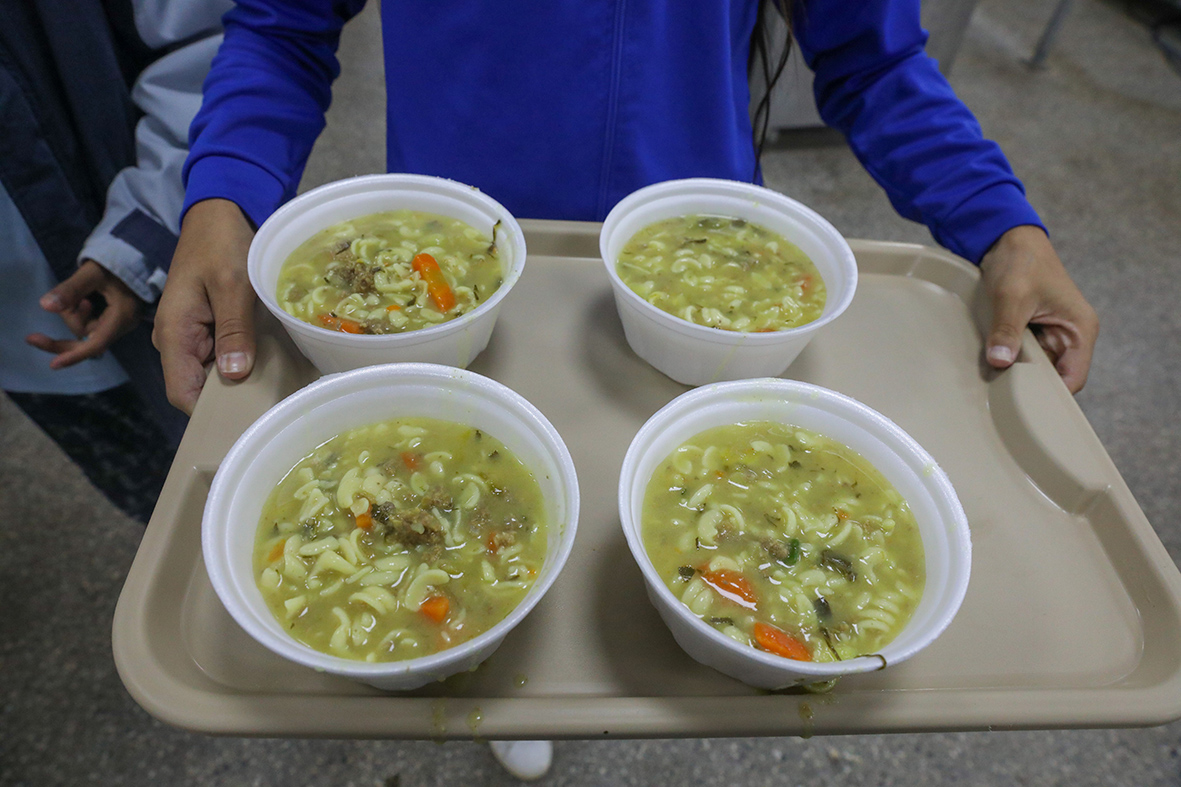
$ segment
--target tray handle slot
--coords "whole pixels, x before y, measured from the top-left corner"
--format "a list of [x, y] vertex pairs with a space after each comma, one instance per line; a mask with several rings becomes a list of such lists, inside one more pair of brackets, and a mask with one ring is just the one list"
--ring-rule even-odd
[[1041, 492], [1062, 509], [1071, 513], [1081, 513], [1118, 473], [1082, 412], [1031, 334], [1027, 331], [1016, 363], [1008, 369], [995, 375], [988, 385], [988, 406], [997, 431], [1014, 460]]
[[1141, 698], [1141, 712], [1155, 716], [1159, 724], [1181, 717], [1181, 574], [1124, 483], [1119, 481], [1095, 496], [1084, 512], [1139, 615], [1144, 647], [1137, 668], [1119, 684], [1131, 688], [1151, 689]]

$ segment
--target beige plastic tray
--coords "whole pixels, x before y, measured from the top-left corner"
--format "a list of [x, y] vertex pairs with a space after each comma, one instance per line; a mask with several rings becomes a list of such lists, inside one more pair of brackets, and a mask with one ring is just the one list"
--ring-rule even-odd
[[650, 415], [685, 389], [638, 360], [624, 341], [598, 251], [598, 224], [524, 221], [530, 255], [524, 276], [505, 302], [491, 344], [471, 368], [517, 390], [546, 414], [567, 441], [581, 480], [582, 511], [575, 551], [547, 597], [479, 670], [412, 693], [388, 694], [285, 662], [252, 641], [228, 616], [209, 585], [200, 554], [200, 519], [212, 476], [231, 444], [260, 413], [316, 376], [273, 321], [260, 317], [259, 363], [250, 379], [235, 386], [210, 377], [119, 599], [112, 632], [116, 665], [129, 692], [150, 714], [186, 729], [241, 735], [404, 738], [549, 738], [797, 735], [897, 731], [1145, 725], [1181, 718], [1181, 576], [1080, 411], [1029, 333], [1016, 366], [998, 375], [981, 363], [976, 269], [944, 252], [916, 245], [853, 241], [862, 276], [856, 298], [848, 312], [814, 340], [786, 374], [849, 394], [891, 417], [929, 450], [955, 483], [971, 525], [975, 553], [971, 583], [960, 614], [937, 642], [914, 659], [878, 673], [844, 679], [827, 695], [759, 692], [695, 663], [680, 650], [648, 601], [617, 519], [617, 475], [632, 436]]

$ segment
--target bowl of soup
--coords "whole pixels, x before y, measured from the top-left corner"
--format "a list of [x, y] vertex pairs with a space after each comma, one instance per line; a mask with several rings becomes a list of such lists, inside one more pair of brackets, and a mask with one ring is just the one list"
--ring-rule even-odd
[[937, 638], [952, 621], [965, 595], [970, 572], [971, 543], [967, 520], [949, 479], [925, 450], [887, 417], [846, 396], [811, 384], [770, 378], [710, 384], [686, 393], [655, 414], [637, 434], [626, 455], [620, 476], [619, 509], [623, 529], [651, 600], [681, 647], [695, 660], [753, 686], [775, 689], [877, 670], [913, 657]]
[[209, 492], [202, 525], [202, 551], [213, 588], [235, 621], [264, 647], [293, 662], [390, 690], [411, 689], [478, 666], [543, 597], [567, 560], [576, 531], [580, 495], [572, 459], [559, 435], [539, 411], [507, 387], [472, 372], [433, 364], [388, 364], [327, 376], [283, 400], [247, 429], [222, 461]]
[[372, 364], [395, 362], [430, 362], [465, 368], [487, 345], [502, 301], [522, 273], [527, 251], [520, 226], [503, 206], [473, 187], [442, 178], [401, 173], [358, 177], [331, 183], [305, 193], [280, 208], [259, 228], [248, 253], [248, 272], [255, 291], [271, 313], [279, 320], [302, 353], [323, 373], [334, 373]]
[[724, 180], [697, 178], [658, 183], [636, 191], [617, 204], [604, 221], [599, 245], [628, 343], [639, 356], [676, 381], [690, 385], [782, 374], [817, 332], [841, 315], [852, 301], [857, 281], [857, 266], [847, 242], [833, 226], [813, 210], [777, 192], [759, 186]]

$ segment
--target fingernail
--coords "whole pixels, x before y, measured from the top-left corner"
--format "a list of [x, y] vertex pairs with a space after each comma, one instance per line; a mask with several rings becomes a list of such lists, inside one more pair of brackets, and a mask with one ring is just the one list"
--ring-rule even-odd
[[46, 293], [40, 300], [40, 304], [44, 310], [57, 311], [63, 309], [63, 303], [58, 295], [51, 293]]
[[1011, 364], [1015, 359], [1015, 354], [1011, 348], [1003, 345], [994, 345], [988, 349], [987, 354], [989, 359], [1000, 363]]
[[240, 352], [233, 352], [222, 355], [218, 357], [218, 367], [220, 372], [224, 375], [234, 374], [242, 372], [247, 369], [248, 361], [247, 354]]

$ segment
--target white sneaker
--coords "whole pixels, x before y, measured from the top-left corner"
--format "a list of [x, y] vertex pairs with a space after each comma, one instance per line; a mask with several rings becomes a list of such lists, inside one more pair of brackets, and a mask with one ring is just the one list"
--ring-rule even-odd
[[540, 741], [489, 741], [494, 758], [510, 773], [521, 780], [535, 780], [546, 774], [551, 767], [553, 750], [552, 743], [546, 740]]

